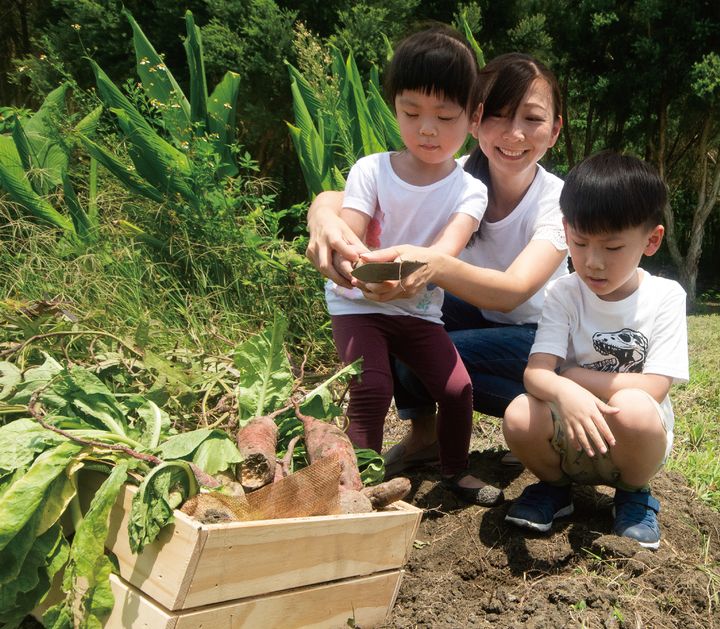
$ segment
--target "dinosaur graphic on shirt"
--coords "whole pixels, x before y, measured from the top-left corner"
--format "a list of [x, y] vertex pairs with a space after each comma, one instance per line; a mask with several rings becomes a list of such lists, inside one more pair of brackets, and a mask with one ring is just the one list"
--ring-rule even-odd
[[597, 332], [592, 337], [594, 349], [601, 354], [610, 357], [606, 359], [583, 365], [583, 367], [597, 371], [623, 373], [641, 373], [647, 353], [649, 339], [640, 332], [627, 328], [612, 332]]

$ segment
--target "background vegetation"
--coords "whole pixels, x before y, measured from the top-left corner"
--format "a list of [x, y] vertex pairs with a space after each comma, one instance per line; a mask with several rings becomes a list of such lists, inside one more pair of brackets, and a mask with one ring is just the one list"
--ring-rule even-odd
[[[669, 0], [523, 0], [463, 3], [410, 0], [363, 1], [187, 0], [172, 2], [126, 0], [10, 0], [0, 11], [0, 218], [0, 344], [75, 325], [108, 331], [151, 348], [170, 362], [223, 353], [282, 312], [288, 317], [288, 346], [297, 367], [306, 359], [306, 375], [330, 370], [334, 360], [321, 298], [321, 280], [303, 257], [308, 190], [287, 123], [300, 126], [290, 81], [303, 79], [320, 118], [341, 121], [348, 68], [370, 101], [393, 42], [424, 21], [465, 22], [487, 58], [512, 50], [528, 51], [550, 64], [559, 75], [565, 102], [562, 140], [546, 158], [546, 166], [561, 176], [588, 153], [607, 147], [633, 152], [655, 163], [670, 186], [672, 201], [667, 213], [668, 238], [652, 269], [681, 280], [689, 295], [693, 382], [680, 390], [676, 465], [691, 478], [700, 496], [718, 507], [717, 402], [717, 291], [720, 171], [720, 54], [720, 4], [699, 0], [678, 4]], [[339, 128], [331, 146], [343, 152], [333, 184], [338, 184], [360, 148]], [[190, 398], [182, 413], [187, 422], [213, 399]], [[341, 66], [351, 51], [356, 65]], [[64, 349], [71, 357], [81, 339]]]

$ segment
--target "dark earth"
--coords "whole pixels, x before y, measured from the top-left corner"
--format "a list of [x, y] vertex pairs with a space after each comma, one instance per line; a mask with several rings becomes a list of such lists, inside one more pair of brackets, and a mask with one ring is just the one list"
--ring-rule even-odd
[[[507, 501], [493, 508], [464, 505], [440, 486], [438, 469], [425, 467], [406, 474], [412, 481], [412, 492], [405, 500], [425, 510], [395, 605], [385, 627], [431, 627], [435, 628], [494, 627], [549, 629], [571, 627], [713, 628], [720, 625], [720, 514], [699, 501], [678, 473], [663, 471], [652, 482], [653, 493], [660, 501], [661, 544], [657, 552], [644, 549], [633, 541], [612, 535], [612, 492], [611, 488], [575, 487], [575, 513], [556, 522], [548, 534], [533, 534], [505, 524], [503, 520], [511, 500], [536, 478], [524, 469], [501, 464], [502, 444], [488, 448], [486, 436], [476, 432], [470, 459], [471, 472], [488, 482], [503, 488]], [[391, 426], [388, 431], [402, 433], [404, 427]]]

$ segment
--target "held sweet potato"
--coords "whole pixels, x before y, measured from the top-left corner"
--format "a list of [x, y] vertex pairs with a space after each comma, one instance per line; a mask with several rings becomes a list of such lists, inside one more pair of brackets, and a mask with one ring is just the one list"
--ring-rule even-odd
[[310, 463], [317, 461], [324, 457], [337, 455], [341, 466], [340, 489], [360, 491], [363, 486], [360, 476], [356, 457], [352, 443], [345, 433], [333, 424], [318, 420], [303, 414], [296, 404], [295, 409], [296, 416], [303, 422], [306, 449]]
[[238, 431], [237, 438], [238, 449], [243, 457], [243, 462], [238, 466], [237, 475], [240, 482], [246, 490], [252, 491], [273, 482], [275, 475], [277, 438], [278, 434], [277, 426], [273, 418], [269, 416], [261, 416], [253, 419]]

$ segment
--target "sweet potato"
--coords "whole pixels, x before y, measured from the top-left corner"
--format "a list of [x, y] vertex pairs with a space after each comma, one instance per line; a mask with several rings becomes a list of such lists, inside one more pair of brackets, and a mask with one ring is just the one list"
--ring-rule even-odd
[[277, 426], [273, 418], [269, 416], [261, 416], [253, 419], [238, 431], [237, 438], [238, 449], [243, 457], [243, 461], [238, 467], [237, 474], [241, 484], [247, 490], [252, 491], [273, 482], [275, 474], [276, 460], [276, 451], [278, 431]]
[[374, 509], [380, 509], [398, 500], [402, 499], [410, 492], [411, 486], [410, 480], [404, 477], [397, 477], [377, 485], [363, 488], [362, 493], [368, 498]]
[[341, 465], [340, 486], [341, 489], [360, 491], [363, 487], [353, 446], [350, 440], [345, 433], [333, 424], [318, 420], [301, 413], [299, 406], [295, 405], [296, 416], [303, 422], [305, 438], [306, 449], [310, 463], [317, 461], [321, 458], [336, 454]]

